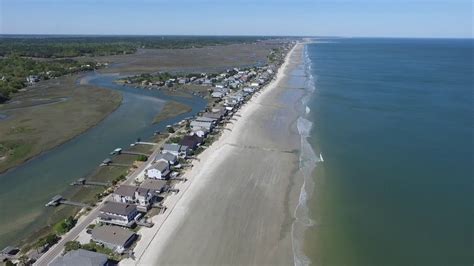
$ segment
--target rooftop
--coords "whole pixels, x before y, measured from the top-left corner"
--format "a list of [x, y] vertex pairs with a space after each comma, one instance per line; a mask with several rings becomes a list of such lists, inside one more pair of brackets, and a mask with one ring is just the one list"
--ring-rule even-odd
[[108, 259], [106, 255], [100, 253], [89, 251], [82, 249], [71, 251], [67, 253], [63, 256], [58, 257], [49, 264], [51, 266], [63, 266], [67, 265], [76, 266], [99, 266], [106, 265]]
[[101, 207], [101, 212], [110, 213], [119, 215], [128, 216], [131, 212], [136, 211], [136, 207], [135, 205], [122, 203], [116, 202], [106, 202], [102, 208]]
[[155, 169], [160, 171], [161, 172], [162, 172], [168, 169], [169, 164], [167, 162], [163, 161], [158, 161], [154, 163], [150, 168], [151, 169]]
[[179, 152], [180, 148], [180, 145], [174, 143], [172, 144], [164, 144], [163, 147], [163, 151], [172, 151]]
[[99, 226], [94, 228], [91, 233], [92, 239], [97, 240], [95, 241], [111, 244], [117, 246], [125, 247], [125, 246], [130, 239], [135, 236], [135, 233], [131, 231], [118, 226], [102, 225], [104, 226]]
[[114, 194], [116, 194], [125, 197], [133, 197], [137, 188], [136, 186], [126, 185], [121, 185], [115, 190]]
[[162, 188], [167, 185], [167, 181], [163, 180], [145, 179], [145, 181], [139, 186], [143, 188], [149, 189], [155, 192], [161, 192]]

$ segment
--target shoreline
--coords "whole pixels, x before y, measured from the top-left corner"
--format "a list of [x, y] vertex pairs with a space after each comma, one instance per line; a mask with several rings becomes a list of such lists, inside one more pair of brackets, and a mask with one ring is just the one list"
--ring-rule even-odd
[[305, 252], [305, 233], [307, 229], [315, 225], [315, 221], [310, 217], [308, 205], [314, 191], [315, 183], [313, 179], [313, 175], [318, 163], [321, 162], [320, 157], [316, 155], [314, 148], [309, 142], [308, 139], [311, 135], [313, 127], [313, 122], [309, 120], [308, 115], [312, 110], [307, 105], [315, 90], [314, 78], [311, 73], [311, 63], [308, 56], [306, 44], [311, 43], [306, 40], [302, 58], [302, 67], [301, 71], [304, 73], [305, 81], [304, 88], [306, 93], [298, 100], [299, 116], [297, 120], [297, 128], [301, 138], [300, 154], [299, 161], [299, 167], [303, 180], [299, 197], [298, 204], [294, 211], [294, 216], [295, 220], [292, 225], [292, 233], [294, 241], [293, 246], [293, 251], [295, 259], [295, 265], [310, 265], [312, 262]]
[[[165, 204], [170, 207], [170, 212], [164, 217], [158, 217], [153, 220], [157, 228], [141, 229], [140, 233], [142, 238], [135, 249], [136, 260], [127, 259], [122, 261], [122, 265], [167, 263], [159, 260], [161, 253], [166, 253], [167, 243], [171, 241], [174, 233], [189, 219], [184, 219], [191, 204], [196, 197], [201, 196], [207, 192], [201, 191], [212, 182], [212, 173], [217, 171], [218, 166], [230, 161], [229, 157], [233, 156], [231, 149], [239, 145], [237, 138], [233, 132], [243, 132], [245, 125], [250, 120], [249, 116], [256, 113], [259, 108], [267, 107], [262, 102], [271, 94], [285, 93], [277, 90], [290, 76], [291, 72], [296, 66], [295, 60], [290, 60], [295, 50], [300, 49], [303, 44], [299, 43], [287, 54], [285, 61], [280, 67], [275, 79], [246, 104], [238, 113], [241, 117], [232, 125], [227, 125], [221, 137], [202, 153], [198, 156], [199, 160], [190, 171], [185, 173], [189, 181], [178, 185], [181, 192], [177, 195], [167, 198]], [[284, 159], [288, 165], [284, 168], [290, 172], [285, 179], [284, 193], [289, 202], [284, 203], [283, 216], [285, 216], [286, 209], [293, 210], [292, 206], [295, 205], [298, 197], [295, 192], [295, 182], [300, 182], [296, 178], [292, 179], [295, 169], [298, 173], [297, 159], [293, 150], [281, 150], [274, 148], [284, 154]], [[281, 247], [287, 251], [284, 256], [288, 262], [294, 260], [292, 252], [293, 241], [286, 234], [284, 242], [277, 240]], [[297, 116], [288, 121], [288, 130], [293, 132]], [[273, 258], [254, 258], [253, 263], [262, 260], [274, 259]], [[282, 155], [277, 153], [278, 159], [282, 160]], [[182, 259], [179, 263], [191, 262]], [[272, 149], [264, 147], [264, 152]], [[289, 218], [282, 217], [278, 214], [283, 221]], [[271, 252], [281, 258], [281, 254]], [[284, 230], [283, 226], [278, 231]], [[241, 242], [235, 244], [240, 246]], [[218, 260], [226, 259], [222, 257]], [[153, 250], [153, 254], [149, 251]]]

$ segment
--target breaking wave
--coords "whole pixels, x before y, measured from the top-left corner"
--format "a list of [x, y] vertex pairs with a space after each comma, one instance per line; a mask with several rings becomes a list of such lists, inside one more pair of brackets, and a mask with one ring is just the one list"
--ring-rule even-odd
[[301, 114], [297, 121], [297, 128], [301, 138], [301, 143], [299, 163], [299, 169], [303, 176], [303, 183], [300, 192], [299, 201], [294, 213], [294, 217], [295, 219], [292, 225], [292, 234], [294, 261], [296, 266], [305, 265], [309, 265], [311, 262], [307, 256], [303, 252], [304, 233], [307, 228], [312, 226], [316, 223], [310, 218], [309, 213], [308, 202], [314, 189], [315, 183], [312, 177], [312, 174], [317, 164], [320, 160], [307, 139], [310, 135], [313, 125], [311, 121], [306, 118], [311, 110], [308, 106], [308, 102], [315, 90], [315, 82], [314, 78], [311, 74], [311, 63], [308, 55], [307, 46], [305, 46], [303, 55], [304, 57], [305, 75], [306, 79], [305, 86], [306, 92], [305, 96], [301, 99], [301, 103], [304, 108], [304, 113]]

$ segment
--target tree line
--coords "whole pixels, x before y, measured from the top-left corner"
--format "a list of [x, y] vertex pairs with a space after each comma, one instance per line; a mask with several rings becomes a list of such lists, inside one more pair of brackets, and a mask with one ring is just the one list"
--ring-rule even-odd
[[31, 57], [52, 58], [58, 58], [84, 56], [101, 56], [133, 53], [139, 48], [172, 49], [179, 49], [236, 43], [254, 42], [258, 40], [267, 39], [270, 37], [236, 36], [58, 36], [40, 36], [2, 35], [0, 43], [0, 56], [6, 56], [13, 53], [23, 56]]

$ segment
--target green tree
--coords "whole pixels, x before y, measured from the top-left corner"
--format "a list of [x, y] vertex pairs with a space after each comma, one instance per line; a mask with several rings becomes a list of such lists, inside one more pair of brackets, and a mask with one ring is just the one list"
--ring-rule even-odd
[[46, 246], [51, 246], [58, 242], [59, 238], [56, 234], [52, 233], [44, 237], [39, 239], [37, 243], [35, 245], [36, 248], [38, 248], [48, 245]]

